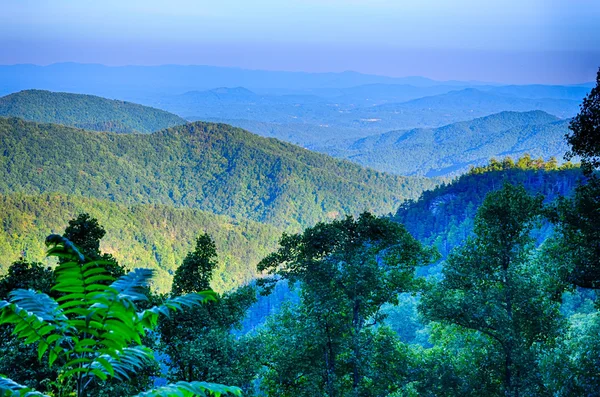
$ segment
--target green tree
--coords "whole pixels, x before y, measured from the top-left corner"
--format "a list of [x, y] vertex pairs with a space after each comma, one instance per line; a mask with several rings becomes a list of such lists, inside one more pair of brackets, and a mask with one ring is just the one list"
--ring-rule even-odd
[[568, 142], [571, 146], [571, 150], [566, 157], [580, 156], [582, 160], [582, 167], [588, 178], [587, 182], [577, 187], [574, 197], [570, 198], [559, 198], [550, 213], [550, 218], [557, 226], [557, 230], [564, 250], [563, 273], [568, 281], [576, 286], [596, 289], [600, 288], [600, 179], [594, 171], [600, 164], [600, 68], [597, 77], [597, 84], [584, 100], [579, 113], [571, 122], [570, 127], [571, 133], [566, 136]]
[[559, 320], [559, 303], [552, 300], [557, 297], [552, 282], [539, 262], [533, 260], [535, 245], [530, 233], [535, 226], [542, 211], [542, 196], [529, 196], [523, 187], [505, 184], [501, 190], [488, 194], [478, 212], [475, 221], [475, 236], [451, 253], [443, 270], [443, 279], [432, 284], [423, 296], [419, 309], [427, 319], [455, 325], [478, 332], [488, 338], [499, 360], [496, 365], [502, 369], [502, 393], [508, 397], [516, 397], [522, 395], [539, 395], [544, 393], [534, 353], [534, 346], [554, 336]]
[[[170, 359], [170, 378], [189, 380], [201, 378], [213, 382], [239, 384], [247, 393], [251, 388], [251, 383], [258, 369], [259, 361], [256, 356], [258, 352], [253, 347], [256, 342], [250, 337], [238, 338], [231, 333], [233, 329], [240, 327], [248, 309], [256, 300], [255, 288], [246, 286], [219, 296], [216, 301], [174, 315], [169, 318], [164, 318], [160, 321], [161, 349]], [[170, 297], [178, 297], [186, 293], [195, 293], [209, 289], [214, 270], [218, 266], [216, 246], [209, 234], [203, 234], [197, 239], [195, 249], [187, 255], [175, 273]]]
[[600, 326], [600, 314], [596, 312], [588, 314], [576, 314], [571, 317], [571, 324], [564, 334], [558, 338], [558, 343], [553, 348], [546, 351], [541, 360], [545, 382], [551, 391], [553, 396], [561, 397], [586, 396], [600, 396], [599, 382], [600, 376]]
[[[70, 240], [58, 235], [50, 235], [46, 242], [50, 246], [49, 255], [63, 258], [62, 263], [55, 269], [56, 283], [52, 288], [62, 296], [56, 300], [44, 293], [20, 289], [11, 292], [9, 301], [0, 301], [0, 324], [14, 324], [13, 333], [28, 344], [36, 343], [39, 360], [47, 354], [49, 365], [61, 363], [57, 382], [63, 386], [62, 395], [73, 393], [78, 397], [85, 396], [88, 388], [95, 382], [104, 381], [110, 378], [127, 379], [146, 362], [153, 360], [153, 352], [141, 343], [141, 338], [149, 331], [156, 327], [160, 315], [215, 299], [213, 291], [205, 291], [168, 299], [160, 306], [156, 306], [137, 312], [137, 303], [146, 299], [145, 290], [153, 271], [146, 269], [138, 269], [117, 279], [113, 278], [103, 266], [107, 261], [88, 259]], [[188, 396], [231, 393], [241, 395], [240, 389], [200, 382], [180, 382], [139, 394], [142, 396], [157, 396], [180, 395]], [[0, 391], [4, 396], [43, 395], [6, 378], [0, 378]], [[109, 286], [98, 283], [102, 281], [111, 282]]]
[[[56, 367], [45, 366], [39, 362], [35, 346], [25, 344], [11, 333], [12, 329], [8, 326], [0, 326], [0, 374], [4, 374], [18, 382], [34, 388], [48, 388], [50, 381], [56, 377]], [[15, 290], [22, 289], [38, 291], [53, 296], [57, 296], [51, 289], [55, 282], [55, 278], [53, 270], [41, 263], [31, 263], [22, 259], [15, 262], [8, 268], [8, 272], [0, 278], [0, 300], [9, 300], [10, 293]]]
[[570, 198], [562, 197], [558, 198], [548, 212], [550, 220], [555, 224], [558, 242], [560, 246], [555, 257], [559, 260], [560, 269], [563, 279], [575, 286], [586, 288], [600, 289], [600, 177], [591, 177], [588, 182], [577, 187], [574, 195]]
[[173, 279], [172, 294], [176, 295], [180, 295], [184, 293], [198, 292], [206, 290], [210, 288], [210, 280], [212, 279], [213, 273], [218, 264], [216, 246], [213, 240], [208, 234], [204, 233], [196, 240], [195, 250], [186, 256], [181, 266], [177, 269]]
[[[82, 213], [75, 219], [69, 221], [63, 236], [77, 246], [86, 257], [92, 260], [97, 260], [101, 259], [105, 261], [105, 267], [113, 277], [117, 278], [125, 274], [125, 268], [120, 266], [113, 256], [105, 253], [101, 253], [100, 248], [100, 242], [106, 233], [105, 229], [98, 223], [97, 219], [93, 218], [88, 213]], [[59, 257], [59, 262], [64, 260]]]
[[567, 141], [572, 148], [566, 155], [567, 160], [578, 155], [582, 160], [582, 167], [586, 173], [591, 174], [594, 168], [600, 167], [600, 68], [597, 75], [596, 85], [583, 101], [580, 111], [572, 120], [569, 126], [571, 132], [566, 135]]
[[[281, 279], [302, 282], [301, 305], [298, 311], [300, 317], [288, 321], [294, 328], [301, 327], [304, 334], [310, 337], [309, 351], [298, 353], [319, 356], [311, 362], [322, 369], [318, 390], [326, 396], [361, 395], [368, 392], [367, 369], [370, 356], [365, 356], [367, 348], [375, 339], [376, 334], [368, 329], [380, 323], [383, 318], [381, 308], [387, 303], [397, 304], [399, 293], [413, 290], [416, 284], [413, 276], [416, 267], [430, 263], [435, 253], [422, 247], [401, 225], [384, 218], [379, 218], [365, 212], [356, 219], [350, 216], [327, 224], [320, 223], [301, 234], [282, 236], [279, 250], [268, 256], [259, 265], [259, 270], [267, 272], [271, 277], [260, 282], [268, 288]], [[285, 375], [288, 383], [290, 377], [305, 377], [296, 371]], [[275, 372], [282, 374], [276, 367]]]

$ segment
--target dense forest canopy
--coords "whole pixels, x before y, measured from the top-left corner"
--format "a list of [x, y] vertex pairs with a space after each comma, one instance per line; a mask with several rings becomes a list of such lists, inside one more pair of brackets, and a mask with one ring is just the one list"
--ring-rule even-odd
[[128, 268], [145, 267], [157, 270], [152, 286], [162, 292], [170, 289], [171, 275], [191, 248], [197, 233], [208, 232], [217, 242], [220, 255], [219, 267], [214, 271], [213, 288], [219, 291], [227, 290], [251, 281], [256, 275], [256, 264], [275, 247], [281, 231], [273, 226], [245, 220], [235, 220], [228, 217], [190, 208], [177, 208], [153, 204], [126, 206], [109, 201], [62, 194], [44, 194], [31, 196], [20, 194], [0, 195], [0, 211], [3, 215], [0, 233], [0, 256], [4, 259], [0, 265], [0, 274], [5, 274], [9, 264], [21, 257], [34, 262], [42, 262], [46, 249], [43, 238], [50, 232], [61, 232], [69, 220], [81, 213], [88, 213], [99, 221], [106, 231], [106, 235], [101, 241], [101, 251], [115, 255]]
[[390, 175], [362, 168], [349, 162], [337, 160], [273, 139], [266, 139], [227, 125], [197, 122], [149, 134], [118, 134], [89, 132], [52, 124], [38, 124], [14, 118], [0, 119], [0, 145], [4, 150], [0, 165], [0, 193], [7, 194], [16, 192], [30, 194], [57, 192], [109, 200], [125, 204], [165, 204], [195, 208], [240, 219], [244, 218], [297, 229], [331, 217], [368, 210], [378, 213], [389, 213], [403, 200], [417, 197], [423, 190], [435, 186], [436, 181], [423, 178], [409, 178]]
[[109, 131], [119, 133], [128, 133], [132, 132], [149, 133], [178, 125], [185, 124], [186, 120], [180, 117], [162, 110], [119, 100], [111, 100], [95, 96], [38, 90], [25, 90], [0, 98], [0, 117], [17, 117], [30, 121], [60, 124], [85, 129], [99, 131]]

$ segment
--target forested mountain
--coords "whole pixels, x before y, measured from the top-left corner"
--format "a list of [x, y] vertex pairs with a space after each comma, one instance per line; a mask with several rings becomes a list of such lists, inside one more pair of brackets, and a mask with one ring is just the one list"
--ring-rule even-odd
[[418, 197], [423, 190], [434, 186], [437, 182], [429, 179], [400, 177], [362, 168], [350, 162], [338, 160], [272, 139], [266, 139], [227, 125], [197, 122], [149, 134], [121, 134], [89, 132], [53, 124], [40, 124], [12, 118], [0, 120], [0, 144], [4, 153], [0, 167], [0, 194], [18, 193], [33, 194], [48, 192], [58, 192], [110, 200], [128, 204], [154, 203], [196, 208], [237, 218], [245, 218], [296, 229], [330, 217], [367, 210], [383, 213], [389, 212], [405, 199]]
[[60, 124], [91, 130], [124, 133], [134, 132], [147, 133], [186, 123], [186, 120], [165, 111], [124, 101], [107, 99], [95, 96], [38, 90], [25, 90], [0, 98], [0, 116], [9, 117], [18, 117], [30, 121]]
[[564, 137], [568, 129], [569, 120], [563, 120], [541, 111], [529, 112], [504, 112], [468, 121], [456, 123], [433, 129], [420, 129], [393, 131], [380, 135], [371, 136], [347, 143], [343, 148], [332, 147], [320, 149], [336, 157], [343, 157], [365, 166], [388, 172], [406, 175], [420, 175], [435, 176], [454, 175], [467, 171], [470, 166], [485, 165], [490, 158], [507, 155], [517, 157], [529, 152], [533, 156], [547, 159], [551, 157], [562, 158], [568, 149]]
[[[508, 157], [501, 161], [493, 160], [483, 167], [476, 167], [447, 184], [443, 184], [429, 191], [425, 191], [418, 200], [410, 200], [402, 204], [392, 218], [394, 220], [405, 225], [412, 235], [425, 244], [435, 246], [444, 257], [454, 248], [463, 244], [467, 237], [472, 233], [475, 214], [488, 193], [500, 189], [505, 182], [517, 185], [522, 184], [530, 194], [542, 194], [545, 198], [546, 202], [550, 202], [560, 196], [569, 196], [579, 184], [585, 180], [580, 167], [567, 163], [560, 167], [555, 161], [544, 162], [540, 159], [532, 159], [528, 154], [515, 161]], [[540, 237], [548, 235], [541, 232]]]
[[256, 277], [256, 264], [275, 247], [281, 231], [272, 226], [245, 220], [235, 220], [228, 217], [189, 208], [176, 208], [162, 205], [146, 204], [126, 206], [109, 201], [64, 194], [46, 194], [36, 195], [10, 194], [0, 196], [0, 211], [2, 215], [2, 224], [0, 230], [0, 274], [4, 274], [9, 265], [21, 257], [34, 262], [43, 260], [47, 248], [44, 244], [45, 237], [52, 233], [62, 234], [69, 220], [76, 218], [79, 213], [88, 213], [106, 229], [106, 236], [102, 241], [101, 250], [117, 257], [122, 265], [130, 269], [141, 267], [156, 269], [158, 273], [153, 287], [166, 292], [170, 287], [172, 273], [192, 248], [195, 240], [202, 233], [209, 233], [215, 240], [219, 256], [219, 264], [213, 279], [213, 288], [220, 291], [230, 289], [249, 282]]

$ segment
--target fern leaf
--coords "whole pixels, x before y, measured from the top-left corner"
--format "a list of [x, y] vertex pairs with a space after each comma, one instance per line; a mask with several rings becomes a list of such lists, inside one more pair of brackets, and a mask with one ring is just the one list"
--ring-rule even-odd
[[123, 349], [117, 353], [116, 357], [106, 354], [99, 356], [92, 362], [91, 367], [94, 371], [102, 373], [108, 377], [113, 377], [120, 380], [125, 380], [130, 379], [130, 374], [143, 368], [143, 366], [153, 361], [154, 358], [152, 350], [144, 346], [134, 346]]
[[145, 328], [154, 329], [158, 322], [159, 315], [169, 317], [171, 311], [179, 311], [186, 307], [190, 308], [211, 301], [216, 301], [217, 297], [216, 293], [212, 291], [204, 291], [197, 293], [192, 293], [180, 296], [169, 298], [160, 306], [156, 306], [138, 313], [138, 320]]
[[68, 324], [66, 320], [62, 320], [55, 322], [46, 321], [40, 316], [21, 307], [15, 303], [3, 301], [0, 301], [0, 324], [10, 324], [14, 325], [13, 334], [19, 338], [24, 340], [25, 344], [39, 342], [38, 351], [38, 355], [40, 359], [48, 349], [51, 349], [52, 359], [55, 359], [64, 353], [64, 349], [60, 347], [60, 343], [64, 337], [62, 336]]
[[59, 308], [58, 303], [46, 294], [36, 292], [32, 290], [28, 290], [18, 289], [10, 293], [10, 301], [15, 304], [45, 321], [51, 321], [58, 324], [64, 324], [68, 320]]
[[35, 397], [33, 396], [42, 397], [50, 397], [23, 385], [21, 385], [16, 382], [1, 375], [0, 376], [0, 396], [7, 397]]
[[127, 299], [133, 302], [134, 301], [147, 300], [147, 297], [145, 293], [145, 288], [148, 287], [150, 281], [154, 274], [153, 270], [149, 269], [144, 269], [138, 268], [121, 277], [109, 286], [116, 291], [121, 298]]
[[176, 383], [156, 388], [152, 390], [138, 394], [136, 397], [164, 397], [179, 396], [183, 397], [206, 396], [212, 396], [217, 397], [233, 395], [234, 396], [242, 396], [242, 392], [240, 388], [205, 382], [185, 382], [181, 381]]

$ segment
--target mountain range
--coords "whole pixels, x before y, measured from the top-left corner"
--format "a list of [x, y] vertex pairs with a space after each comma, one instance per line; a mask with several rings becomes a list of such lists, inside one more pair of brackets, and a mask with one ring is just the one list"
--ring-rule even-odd
[[546, 159], [554, 157], [561, 161], [568, 148], [564, 135], [568, 132], [569, 120], [563, 120], [542, 111], [518, 112], [504, 112], [468, 121], [460, 122], [437, 128], [425, 128], [395, 131], [347, 142], [343, 145], [317, 148], [336, 157], [346, 158], [361, 165], [387, 172], [405, 175], [444, 176], [456, 175], [468, 171], [469, 167], [486, 164], [490, 158], [508, 156], [518, 157], [526, 153]]

